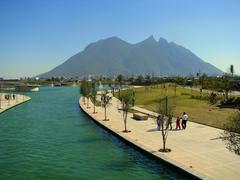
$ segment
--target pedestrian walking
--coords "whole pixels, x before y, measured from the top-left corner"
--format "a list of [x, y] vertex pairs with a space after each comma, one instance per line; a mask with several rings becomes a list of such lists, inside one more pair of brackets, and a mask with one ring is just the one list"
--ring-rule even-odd
[[158, 115], [157, 120], [157, 130], [160, 130], [161, 128], [161, 115]]
[[187, 116], [186, 112], [183, 112], [182, 119], [182, 128], [185, 129], [186, 129], [187, 122], [188, 118], [188, 114]]
[[179, 115], [176, 120], [176, 129], [181, 129], [180, 122], [180, 120]]
[[171, 131], [172, 129], [172, 117], [174, 116], [170, 115], [168, 117], [168, 128], [169, 126]]

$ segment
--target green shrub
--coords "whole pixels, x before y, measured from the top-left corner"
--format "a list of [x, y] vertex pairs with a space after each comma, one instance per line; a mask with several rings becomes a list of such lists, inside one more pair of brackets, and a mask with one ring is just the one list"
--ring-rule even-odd
[[181, 93], [181, 95], [186, 96], [190, 96], [190, 94], [188, 93]]
[[240, 105], [240, 97], [236, 97], [238, 98], [235, 98], [233, 102], [235, 103], [233, 104]]
[[210, 95], [209, 100], [211, 104], [216, 104], [217, 102], [217, 94], [212, 92]]
[[227, 103], [232, 104], [234, 101], [234, 97], [230, 97], [227, 102]]

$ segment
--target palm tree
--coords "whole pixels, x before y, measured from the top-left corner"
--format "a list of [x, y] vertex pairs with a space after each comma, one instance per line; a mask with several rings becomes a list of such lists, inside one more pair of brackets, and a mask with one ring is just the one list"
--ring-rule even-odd
[[127, 129], [127, 116], [129, 111], [132, 106], [133, 100], [133, 92], [129, 91], [128, 91], [121, 96], [122, 108], [123, 114], [124, 126], [125, 128], [123, 132], [132, 132], [128, 130]]
[[106, 110], [108, 105], [109, 106], [111, 104], [110, 100], [111, 102], [111, 98], [108, 94], [107, 90], [105, 91], [101, 94], [101, 101], [102, 107], [104, 108], [105, 116], [104, 122], [105, 121], [109, 120], [108, 118], [107, 120]]

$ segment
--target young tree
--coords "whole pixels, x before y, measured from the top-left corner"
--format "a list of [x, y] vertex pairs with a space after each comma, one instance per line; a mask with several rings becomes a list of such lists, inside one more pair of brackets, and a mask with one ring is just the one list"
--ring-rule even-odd
[[123, 132], [132, 132], [128, 130], [127, 127], [127, 116], [129, 111], [132, 106], [133, 100], [133, 92], [130, 90], [129, 89], [126, 93], [122, 94], [121, 99], [120, 97], [122, 105], [123, 116], [124, 124], [124, 128], [125, 128]]
[[224, 103], [227, 103], [228, 99], [228, 95], [230, 90], [231, 90], [232, 87], [231, 86], [230, 77], [228, 76], [223, 76], [218, 83], [218, 88], [224, 92], [224, 100], [223, 98]]
[[85, 86], [86, 90], [85, 88], [86, 93], [87, 103], [87, 108], [90, 108], [89, 103], [89, 101], [91, 97], [91, 85], [88, 81], [85, 83]]
[[209, 101], [211, 101], [209, 102], [213, 105], [217, 103], [217, 94], [213, 92], [211, 92]]
[[83, 97], [84, 106], [86, 104], [85, 100], [86, 94], [87, 96], [87, 92], [86, 87], [87, 89], [86, 85], [86, 81], [84, 80], [83, 80], [80, 85], [80, 93]]
[[92, 85], [91, 88], [91, 97], [93, 101], [94, 109], [93, 113], [97, 113], [95, 109], [96, 109], [96, 105], [97, 91], [96, 86], [97, 84], [94, 80], [91, 85]]
[[159, 122], [161, 133], [163, 144], [163, 148], [162, 148], [158, 151], [163, 152], [170, 152], [171, 150], [172, 149], [166, 148], [166, 144], [168, 135], [169, 127], [171, 127], [170, 123], [172, 123], [173, 106], [169, 104], [168, 97], [169, 96], [164, 96], [159, 102], [158, 113], [160, 114], [157, 121], [159, 121]]
[[240, 112], [238, 112], [233, 115], [233, 116], [230, 117], [230, 121], [229, 123], [225, 125], [225, 128], [224, 133], [222, 133], [223, 138], [221, 139], [225, 142], [227, 149], [228, 149], [238, 155], [240, 155]]
[[106, 113], [107, 108], [111, 103], [111, 98], [108, 93], [107, 90], [105, 91], [101, 94], [101, 104], [104, 109], [105, 114], [105, 118], [104, 121], [110, 120], [108, 119], [107, 118], [107, 111]]

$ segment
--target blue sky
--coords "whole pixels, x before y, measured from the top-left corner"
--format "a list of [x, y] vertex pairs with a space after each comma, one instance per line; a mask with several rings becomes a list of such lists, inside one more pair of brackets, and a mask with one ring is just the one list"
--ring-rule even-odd
[[0, 0], [0, 77], [9, 78], [15, 78], [33, 76], [45, 72], [62, 63], [71, 56], [77, 53], [90, 43], [105, 38], [112, 36], [117, 36], [131, 43], [135, 43], [143, 40], [152, 35], [158, 40], [161, 37], [181, 45], [187, 48], [206, 61], [211, 63], [224, 71], [232, 64], [235, 66], [235, 70], [239, 75], [240, 69], [240, 0], [234, 0], [155, 0], [48, 0]]

